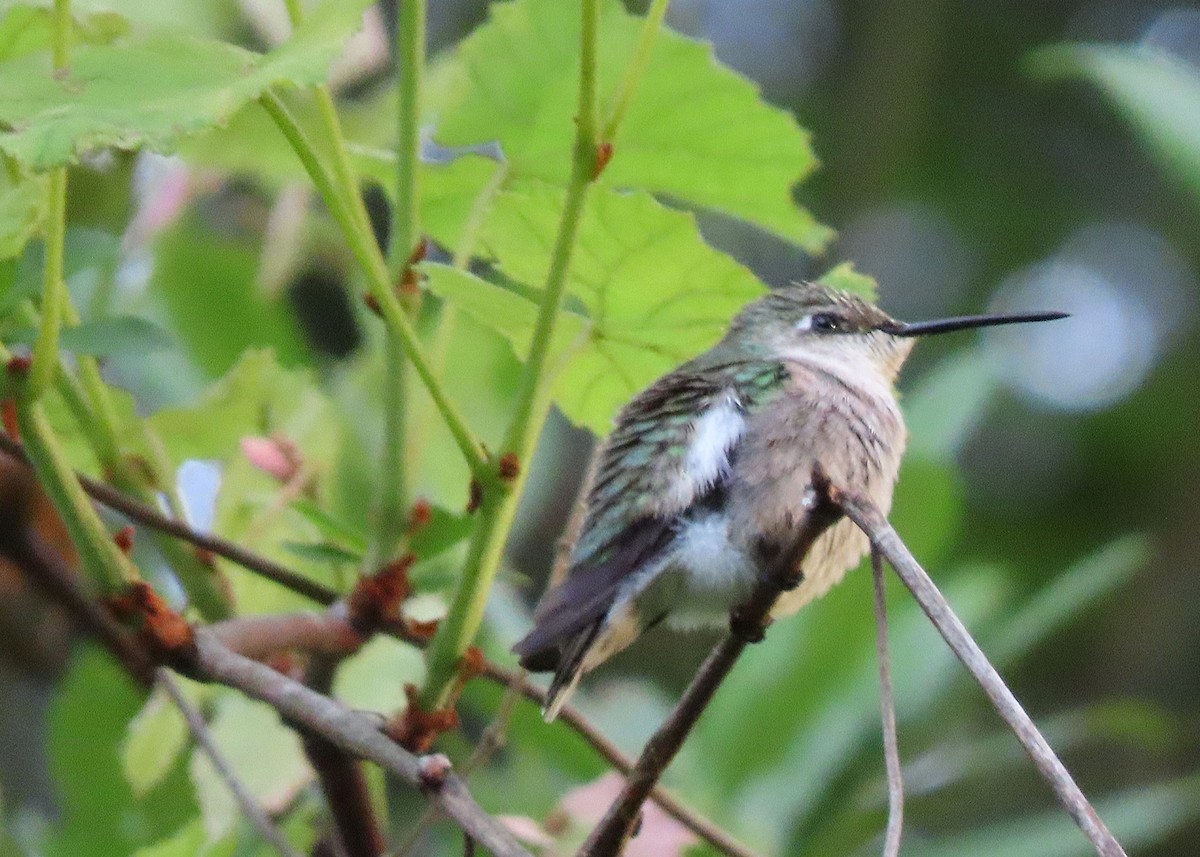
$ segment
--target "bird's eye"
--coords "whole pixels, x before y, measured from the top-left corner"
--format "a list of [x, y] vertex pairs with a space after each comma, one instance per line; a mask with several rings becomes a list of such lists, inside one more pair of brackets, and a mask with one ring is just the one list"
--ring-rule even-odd
[[813, 331], [825, 333], [839, 332], [844, 329], [844, 323], [840, 317], [832, 313], [818, 313], [811, 315], [808, 327]]

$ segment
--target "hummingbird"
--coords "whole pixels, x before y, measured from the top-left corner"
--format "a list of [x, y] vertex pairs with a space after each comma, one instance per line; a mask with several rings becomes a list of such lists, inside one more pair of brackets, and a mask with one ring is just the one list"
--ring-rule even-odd
[[[534, 628], [513, 647], [524, 669], [553, 673], [542, 714], [553, 720], [582, 677], [659, 621], [683, 630], [722, 622], [788, 544], [802, 516], [815, 464], [833, 484], [864, 493], [887, 515], [908, 435], [893, 384], [917, 337], [973, 328], [1059, 319], [1060, 312], [966, 316], [914, 323], [900, 322], [858, 296], [808, 281], [780, 288], [743, 307], [717, 345], [655, 381], [620, 411], [588, 477], [582, 521], [564, 578], [545, 593], [534, 612]], [[777, 599], [771, 618], [789, 615], [830, 590], [869, 550], [868, 538], [845, 518], [818, 538], [805, 558], [801, 585]]]

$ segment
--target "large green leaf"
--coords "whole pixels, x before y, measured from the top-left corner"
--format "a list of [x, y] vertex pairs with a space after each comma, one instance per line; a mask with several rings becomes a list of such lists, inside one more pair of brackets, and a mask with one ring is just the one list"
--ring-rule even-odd
[[[647, 194], [598, 189], [589, 197], [573, 258], [568, 285], [573, 305], [590, 320], [591, 330], [587, 334], [575, 313], [565, 313], [556, 345], [561, 348], [576, 347], [554, 386], [556, 401], [568, 417], [600, 434], [608, 432], [615, 411], [651, 381], [715, 343], [723, 334], [731, 318], [745, 303], [762, 294], [762, 286], [748, 270], [703, 242], [692, 215], [668, 209]], [[543, 185], [533, 185], [500, 194], [483, 234], [484, 249], [510, 278], [534, 288], [545, 282], [563, 200], [560, 191]], [[519, 295], [475, 280], [468, 288], [460, 273], [450, 293], [445, 276], [430, 285], [511, 340], [520, 356], [525, 354], [536, 315], [536, 305]]]
[[52, 74], [46, 53], [27, 54], [0, 67], [0, 149], [37, 170], [72, 162], [87, 151], [102, 147], [172, 149], [180, 138], [226, 123], [238, 109], [276, 84], [315, 84], [324, 80], [330, 62], [338, 55], [347, 37], [358, 28], [367, 0], [324, 3], [305, 20], [286, 44], [263, 56], [228, 43], [163, 33], [129, 44], [79, 46], [66, 73]]
[[119, 750], [128, 722], [137, 712], [145, 696], [106, 653], [90, 645], [80, 651], [64, 681], [59, 685], [49, 719], [49, 747], [60, 815], [43, 852], [54, 857], [85, 854], [101, 857], [125, 857], [138, 846], [163, 837], [182, 824], [194, 810], [185, 776], [178, 767], [145, 796], [136, 797], [122, 774]]
[[1168, 170], [1200, 197], [1200, 73], [1195, 66], [1166, 52], [1148, 47], [1078, 44], [1053, 46], [1037, 51], [1031, 58], [1031, 68], [1037, 74], [1051, 78], [1082, 77], [1099, 86], [1112, 101], [1123, 116], [1140, 132], [1148, 146]]
[[[614, 157], [600, 178], [608, 185], [646, 189], [743, 219], [812, 251], [823, 246], [832, 233], [792, 203], [791, 190], [816, 164], [807, 136], [786, 111], [765, 104], [751, 82], [718, 63], [708, 46], [664, 29], [659, 35], [645, 73], [616, 140]], [[516, 177], [564, 183], [570, 170], [578, 73], [580, 14], [578, 4], [549, 0], [517, 0], [491, 6], [491, 20], [465, 41], [444, 62], [432, 95], [438, 141], [456, 146], [499, 141]], [[633, 53], [642, 22], [614, 0], [604, 3], [598, 62], [600, 93], [609, 100]]]

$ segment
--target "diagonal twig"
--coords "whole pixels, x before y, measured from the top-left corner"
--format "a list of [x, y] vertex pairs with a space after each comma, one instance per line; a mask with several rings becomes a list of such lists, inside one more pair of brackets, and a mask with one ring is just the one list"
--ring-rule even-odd
[[[315, 652], [324, 656], [349, 655], [364, 642], [349, 622], [343, 603], [339, 602], [322, 614], [299, 613], [238, 618], [216, 623], [208, 629], [233, 651], [262, 660], [275, 652], [291, 649]], [[754, 851], [660, 785], [656, 785], [649, 796], [666, 813], [727, 857], [760, 857]], [[573, 706], [567, 705], [561, 710], [558, 720], [577, 734], [614, 768], [623, 774], [629, 774], [635, 763], [606, 737]], [[546, 692], [532, 683], [522, 671], [500, 666], [490, 661], [484, 661], [481, 676], [497, 685], [516, 688], [526, 699], [540, 707], [545, 705]], [[420, 646], [422, 641], [411, 638], [401, 624], [385, 623], [383, 630], [414, 645]]]
[[875, 549], [885, 557], [959, 659], [979, 683], [1000, 715], [1008, 724], [1043, 777], [1050, 785], [1059, 801], [1102, 857], [1126, 857], [1124, 851], [1014, 695], [950, 607], [932, 580], [916, 560], [882, 513], [870, 500], [848, 492], [836, 492], [835, 499], [844, 512], [869, 538]]
[[[100, 503], [138, 523], [163, 532], [204, 549], [322, 605], [335, 606], [341, 595], [335, 590], [219, 536], [202, 533], [131, 498], [107, 484], [77, 473], [86, 493]], [[328, 613], [312, 615], [270, 616], [228, 620], [212, 626], [235, 651], [255, 656], [282, 648], [320, 649], [346, 626], [336, 615], [337, 607]], [[757, 857], [756, 853], [657, 784], [649, 796], [669, 815], [729, 857]], [[635, 764], [569, 704], [560, 711], [559, 720], [568, 726], [616, 769], [627, 775]], [[487, 662], [483, 676], [502, 686], [511, 683], [514, 671]], [[525, 698], [544, 706], [545, 693], [522, 676], [519, 686]], [[26, 461], [23, 446], [0, 432], [0, 450]], [[422, 643], [405, 634], [405, 629], [398, 625], [385, 626], [387, 632], [417, 646]], [[328, 643], [327, 654], [339, 653], [341, 643]]]
[[877, 631], [877, 654], [879, 665], [882, 728], [888, 791], [888, 812], [883, 857], [898, 857], [902, 838], [904, 804], [904, 785], [898, 746], [893, 687], [891, 677], [886, 599], [886, 584], [884, 575], [883, 556], [873, 547], [871, 554], [871, 560], [874, 589], [874, 603]]
[[759, 580], [750, 598], [732, 613], [729, 633], [717, 643], [666, 720], [649, 740], [627, 778], [622, 791], [579, 851], [580, 857], [616, 857], [633, 833], [642, 805], [747, 645], [762, 639], [773, 606], [782, 592], [796, 587], [803, 579], [801, 564], [817, 538], [841, 517], [841, 511], [829, 501], [828, 482], [819, 468], [813, 472], [812, 487], [805, 499], [806, 516], [800, 521], [791, 543]]
[[346, 753], [374, 762], [420, 790], [478, 843], [498, 857], [530, 857], [529, 853], [498, 820], [490, 816], [477, 804], [460, 779], [442, 763], [409, 753], [383, 734], [373, 720], [261, 663], [238, 654], [227, 648], [207, 629], [197, 628], [195, 632], [195, 656], [191, 666], [197, 678], [227, 685], [270, 705], [294, 726], [317, 734]]
[[217, 773], [225, 783], [246, 817], [262, 838], [273, 847], [283, 857], [302, 857], [260, 807], [217, 746], [201, 714], [186, 697], [170, 670], [161, 667], [155, 670], [155, 680], [170, 697], [182, 715], [193, 738], [209, 759]]
[[[173, 519], [136, 500], [107, 484], [77, 472], [78, 478], [85, 492], [95, 500], [134, 521], [185, 541], [223, 557], [262, 576], [320, 603], [329, 604], [339, 597], [334, 591], [317, 583], [302, 575], [223, 538], [194, 530], [181, 521]], [[28, 459], [22, 444], [0, 432], [0, 450], [26, 463]]]

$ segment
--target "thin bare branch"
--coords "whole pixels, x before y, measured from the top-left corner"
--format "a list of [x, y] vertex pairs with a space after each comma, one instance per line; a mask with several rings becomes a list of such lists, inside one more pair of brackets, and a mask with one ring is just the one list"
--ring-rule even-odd
[[[385, 852], [387, 845], [377, 812], [372, 802], [361, 762], [321, 736], [303, 729], [301, 734], [304, 750], [318, 777], [345, 857], [377, 857]], [[319, 693], [329, 695], [341, 659], [337, 656], [321, 655], [314, 659], [306, 677], [308, 685]]]
[[883, 853], [883, 857], [898, 857], [902, 839], [904, 804], [904, 786], [898, 746], [893, 687], [891, 678], [886, 597], [886, 585], [882, 555], [873, 547], [871, 554], [872, 572], [874, 587], [874, 607], [877, 631], [877, 655], [879, 664], [881, 717], [888, 790], [888, 815]]
[[[716, 850], [731, 857], [761, 857], [758, 853], [736, 839], [702, 814], [685, 804], [669, 790], [656, 784], [648, 797], [671, 817], [711, 845]], [[574, 707], [568, 704], [563, 706], [555, 722], [567, 725], [615, 769], [626, 776], [634, 769], [635, 761], [625, 754]], [[540, 708], [545, 705], [546, 692], [530, 682], [522, 672], [502, 667], [490, 662], [485, 662], [483, 676], [497, 684], [508, 686], [518, 679], [517, 687], [521, 694]]]
[[1125, 857], [1125, 851], [1108, 829], [1024, 709], [953, 611], [930, 577], [915, 559], [880, 510], [868, 499], [846, 492], [835, 492], [835, 500], [845, 513], [869, 537], [874, 548], [885, 557], [956, 655], [981, 686], [1002, 718], [1006, 721], [1041, 774], [1051, 786], [1060, 803], [1075, 821], [1101, 857]]
[[792, 542], [759, 581], [748, 601], [733, 611], [729, 632], [715, 647], [701, 666], [687, 689], [666, 720], [649, 740], [626, 780], [625, 787], [579, 851], [580, 857], [616, 857], [634, 831], [641, 807], [747, 645], [762, 640], [772, 607], [782, 592], [796, 587], [803, 579], [801, 565], [815, 540], [840, 518], [842, 512], [829, 502], [827, 479], [818, 471], [813, 473], [813, 487], [806, 498], [807, 514], [798, 526]]
[[[363, 643], [349, 623], [340, 601], [323, 614], [287, 614], [233, 619], [211, 625], [209, 630], [234, 651], [259, 659], [289, 648], [330, 655], [349, 655]], [[742, 843], [666, 789], [656, 785], [649, 796], [663, 811], [728, 857], [761, 857], [754, 850]], [[577, 734], [614, 768], [623, 774], [629, 774], [635, 763], [606, 737], [575, 708], [568, 705], [561, 710], [558, 720]], [[515, 687], [526, 699], [540, 707], [545, 703], [545, 691], [532, 683], [523, 672], [485, 661], [481, 677], [503, 687]], [[387, 624], [386, 632], [419, 647], [423, 642], [406, 635], [403, 625]], [[403, 843], [395, 851], [404, 853]]]
[[477, 842], [497, 857], [531, 857], [500, 822], [488, 815], [473, 799], [460, 779], [442, 763], [426, 764], [427, 757], [418, 758], [387, 738], [371, 719], [259, 662], [234, 653], [206, 629], [198, 628], [195, 634], [196, 652], [194, 666], [197, 678], [218, 682], [234, 688], [273, 707], [294, 726], [317, 734], [351, 755], [372, 761], [421, 790]]
[[[136, 522], [168, 534], [229, 560], [262, 576], [320, 603], [329, 605], [339, 597], [336, 592], [300, 574], [250, 551], [233, 542], [210, 534], [198, 532], [185, 524], [131, 498], [108, 484], [77, 473], [80, 482], [85, 492], [95, 500]], [[23, 445], [0, 433], [0, 450], [28, 463]]]
[[[223, 538], [199, 532], [131, 498], [108, 485], [78, 473], [85, 491], [96, 501], [145, 526], [154, 528], [204, 549], [324, 606], [336, 605], [340, 593]], [[238, 618], [215, 624], [209, 629], [234, 651], [253, 657], [263, 657], [272, 652], [292, 648], [334, 654], [348, 654], [362, 642], [347, 635], [355, 632], [336, 609], [327, 613]], [[759, 857], [753, 851], [663, 788], [656, 785], [649, 796], [669, 815], [729, 857]], [[570, 705], [561, 710], [558, 720], [568, 726], [615, 768], [627, 775], [635, 764]], [[515, 672], [488, 662], [483, 676], [496, 683], [508, 686]], [[544, 692], [522, 676], [519, 685], [522, 695], [541, 706], [546, 701]], [[23, 446], [0, 433], [0, 449], [25, 461]], [[412, 644], [423, 645], [423, 641], [413, 639], [401, 625], [389, 624], [383, 630]]]
[[189, 730], [197, 744], [209, 759], [217, 773], [226, 784], [244, 814], [262, 838], [284, 857], [302, 857], [265, 813], [255, 800], [214, 741], [201, 713], [189, 701], [171, 672], [164, 668], [158, 668], [155, 672], [156, 681], [170, 697], [183, 716]]

